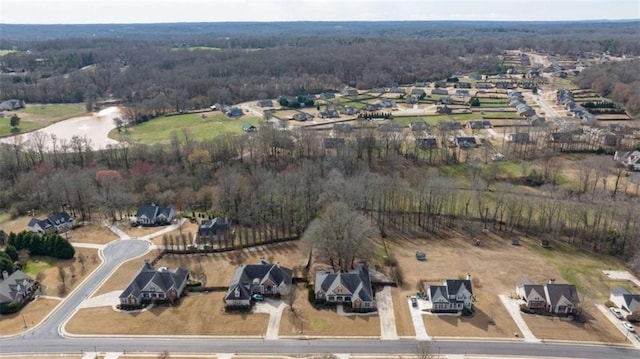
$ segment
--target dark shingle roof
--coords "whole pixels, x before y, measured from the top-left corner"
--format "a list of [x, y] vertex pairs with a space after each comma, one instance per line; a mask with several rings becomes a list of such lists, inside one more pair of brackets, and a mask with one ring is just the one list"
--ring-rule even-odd
[[[260, 263], [262, 264], [250, 265], [244, 265], [237, 268], [233, 278], [232, 279], [225, 299], [235, 300], [242, 299], [249, 299], [251, 294], [250, 291], [251, 284], [256, 280], [262, 283], [269, 280], [276, 285], [282, 285], [280, 284], [290, 285], [292, 282], [292, 270], [281, 266], [277, 264], [272, 264]], [[234, 295], [237, 288], [239, 292], [239, 296]]]
[[16, 300], [16, 296], [18, 292], [18, 286], [24, 284], [24, 281], [33, 282], [32, 278], [23, 272], [19, 270], [14, 272], [5, 280], [0, 279], [0, 303], [10, 302]]
[[546, 292], [548, 295], [547, 299], [550, 305], [557, 306], [562, 296], [575, 305], [578, 301], [578, 296], [577, 291], [575, 286], [571, 284], [560, 284], [550, 283], [546, 285]]
[[172, 288], [178, 288], [188, 279], [189, 271], [184, 268], [178, 268], [173, 271], [156, 271], [153, 267], [150, 262], [145, 262], [140, 270], [120, 296], [120, 298], [126, 298], [132, 295], [137, 298], [143, 289], [152, 283], [165, 293]]
[[452, 294], [458, 293], [461, 287], [467, 288], [465, 289], [469, 291], [469, 293], [473, 294], [471, 282], [470, 280], [447, 280], [445, 281], [445, 285], [447, 288], [449, 293]]

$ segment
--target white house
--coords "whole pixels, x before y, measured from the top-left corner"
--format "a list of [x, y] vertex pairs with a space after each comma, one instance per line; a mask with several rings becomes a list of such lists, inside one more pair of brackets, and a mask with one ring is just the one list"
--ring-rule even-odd
[[632, 313], [636, 311], [640, 311], [640, 294], [633, 294], [624, 288], [619, 287], [612, 290], [610, 294], [610, 301], [614, 303], [617, 307], [630, 313]]
[[468, 273], [465, 280], [444, 280], [443, 285], [435, 286], [429, 286], [427, 289], [428, 298], [432, 303], [432, 312], [445, 312], [460, 311], [466, 308], [470, 310], [473, 306], [474, 297], [473, 294], [471, 281], [471, 277]]

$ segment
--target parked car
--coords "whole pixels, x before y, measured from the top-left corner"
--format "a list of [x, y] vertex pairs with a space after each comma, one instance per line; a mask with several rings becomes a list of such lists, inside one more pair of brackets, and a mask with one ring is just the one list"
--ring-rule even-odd
[[260, 302], [264, 301], [264, 297], [262, 295], [258, 294], [253, 294], [252, 297], [253, 300], [259, 302]]
[[418, 307], [418, 303], [416, 297], [411, 297], [411, 301], [412, 307], [416, 307], [416, 308]]
[[631, 324], [629, 322], [623, 321], [622, 324], [629, 332], [635, 332], [635, 327]]
[[621, 311], [619, 309], [612, 307], [610, 308], [609, 308], [611, 312], [615, 317], [619, 319], [623, 319], [623, 315]]

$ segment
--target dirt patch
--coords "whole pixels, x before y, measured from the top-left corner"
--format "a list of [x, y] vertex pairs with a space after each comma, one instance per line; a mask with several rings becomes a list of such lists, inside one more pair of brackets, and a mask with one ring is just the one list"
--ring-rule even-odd
[[115, 225], [117, 227], [128, 235], [132, 238], [137, 238], [149, 235], [156, 232], [166, 228], [166, 226], [157, 226], [149, 227], [139, 226], [135, 227], [131, 226], [130, 222], [126, 220], [120, 222], [116, 222]]
[[588, 320], [586, 323], [579, 323], [566, 321], [555, 318], [529, 315], [523, 313], [522, 316], [534, 335], [538, 338], [543, 340], [547, 339], [596, 342], [615, 343], [626, 343], [626, 338], [620, 331], [613, 327], [612, 323], [594, 306], [584, 309]]
[[379, 317], [375, 315], [342, 316], [337, 314], [336, 310], [332, 308], [322, 309], [315, 309], [308, 300], [308, 294], [307, 289], [302, 286], [298, 286], [296, 293], [296, 298], [293, 306], [294, 312], [285, 307], [280, 324], [280, 336], [343, 336], [347, 337], [352, 336], [380, 336], [380, 324]]
[[407, 336], [413, 337], [416, 335], [414, 327], [412, 322], [409, 305], [407, 299], [407, 291], [399, 288], [392, 288], [392, 295], [394, 307], [394, 311], [396, 322], [396, 328], [398, 336], [402, 337]]
[[264, 257], [267, 262], [272, 263], [279, 262], [282, 266], [294, 270], [294, 276], [301, 275], [301, 266], [305, 266], [307, 259], [307, 250], [305, 244], [298, 242], [287, 242], [222, 253], [217, 253], [205, 255], [196, 254], [190, 255], [166, 255], [158, 262], [157, 266], [166, 266], [170, 268], [183, 267], [190, 270], [192, 278], [200, 280], [207, 286], [227, 286], [232, 278], [237, 267], [242, 264], [254, 264], [258, 263], [260, 257]]
[[[69, 293], [90, 274], [101, 263], [96, 250], [87, 248], [76, 248], [76, 253], [73, 259], [67, 260], [59, 260], [48, 257], [37, 256], [35, 259], [47, 262], [47, 268], [40, 272], [42, 274], [36, 274], [34, 279], [38, 280], [42, 284], [43, 292], [42, 294], [54, 296], [65, 296]], [[65, 290], [61, 290], [62, 279], [59, 268], [62, 268], [64, 274]]]
[[88, 223], [84, 224], [80, 227], [64, 233], [63, 237], [68, 235], [68, 239], [73, 243], [105, 244], [117, 239], [117, 236], [101, 223]]
[[[209, 293], [207, 294], [193, 294], [182, 298], [177, 306], [169, 307], [157, 307], [145, 312], [132, 314], [115, 312], [112, 308], [98, 308], [82, 309], [78, 311], [65, 327], [71, 333], [110, 335], [181, 335], [258, 336], [265, 335], [269, 318], [267, 314], [254, 313], [228, 314], [224, 312], [223, 293]], [[97, 327], [95, 323], [101, 323]]]
[[[182, 230], [176, 229], [165, 234], [156, 236], [151, 238], [152, 242], [157, 245], [161, 245], [165, 244], [163, 238], [170, 238], [169, 236], [173, 236], [176, 239], [180, 237], [180, 232], [188, 238], [192, 238], [194, 241], [198, 231], [198, 224], [189, 222], [190, 221], [185, 221], [182, 227]], [[162, 229], [162, 227], [154, 227], [157, 231]]]
[[138, 272], [144, 263], [144, 259], [154, 259], [157, 255], [157, 251], [152, 251], [141, 257], [132, 259], [122, 264], [103, 284], [94, 294], [93, 297], [95, 297], [110, 292], [118, 290], [124, 290]]
[[32, 217], [24, 216], [20, 217], [6, 221], [0, 225], [0, 229], [4, 230], [7, 234], [11, 232], [18, 233], [27, 230], [28, 223]]
[[60, 303], [58, 300], [39, 298], [28, 303], [22, 310], [17, 313], [2, 316], [2, 320], [0, 320], [0, 333], [7, 335], [22, 333], [26, 322], [27, 328], [32, 328], [40, 322]]

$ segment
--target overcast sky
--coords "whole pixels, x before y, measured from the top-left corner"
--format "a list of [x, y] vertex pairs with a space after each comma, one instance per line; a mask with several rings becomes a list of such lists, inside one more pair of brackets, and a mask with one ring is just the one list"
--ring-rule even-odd
[[176, 22], [264, 21], [283, 21], [410, 20], [559, 20], [620, 19], [640, 19], [640, 0], [0, 0], [0, 23], [25, 24], [129, 23]]

